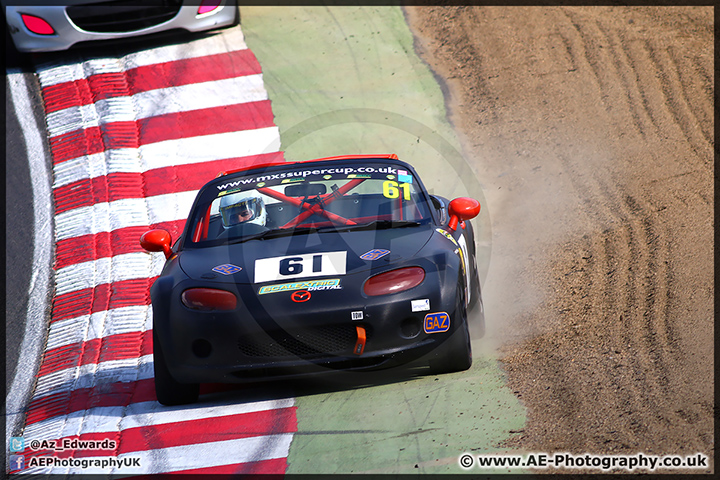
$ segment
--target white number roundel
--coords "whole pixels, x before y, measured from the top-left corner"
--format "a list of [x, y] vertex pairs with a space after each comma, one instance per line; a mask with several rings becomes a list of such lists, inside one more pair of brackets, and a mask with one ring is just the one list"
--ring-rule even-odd
[[260, 283], [273, 281], [335, 275], [346, 275], [346, 267], [347, 251], [340, 252], [325, 252], [312, 254], [290, 255], [258, 259], [255, 262], [254, 283]]

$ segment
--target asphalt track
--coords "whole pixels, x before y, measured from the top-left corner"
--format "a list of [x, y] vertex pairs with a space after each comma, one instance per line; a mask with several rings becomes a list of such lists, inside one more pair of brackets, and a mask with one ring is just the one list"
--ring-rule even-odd
[[[260, 64], [287, 160], [351, 153], [395, 153], [414, 164], [433, 192], [449, 197], [482, 193], [475, 178], [469, 179], [467, 167], [454, 160], [459, 148], [446, 118], [442, 90], [427, 67], [414, 55], [413, 40], [399, 8], [279, 8], [243, 7], [243, 31]], [[211, 397], [211, 409], [176, 412], [191, 419], [200, 430], [212, 414], [231, 419], [254, 412], [256, 408], [238, 399], [262, 401], [273, 399], [280, 412], [294, 408], [298, 423], [287, 458], [287, 473], [330, 473], [375, 472], [379, 473], [460, 472], [458, 458], [462, 452], [492, 452], [524, 424], [524, 411], [507, 387], [496, 361], [483, 339], [474, 341], [475, 363], [469, 372], [441, 376], [343, 379], [320, 384], [276, 386]], [[154, 441], [145, 447], [158, 448], [178, 438], [163, 438], [163, 428], [147, 430], [148, 425], [178, 424], [171, 410], [165, 412], [136, 403], [122, 413], [123, 422], [152, 432]], [[173, 446], [144, 457], [151, 472], [177, 468], [160, 457], [181, 451]], [[490, 249], [490, 231], [481, 227], [490, 221], [486, 210], [476, 223], [480, 240], [479, 248], [487, 254], [481, 266], [486, 272]], [[286, 417], [276, 413], [254, 425], [269, 421], [269, 433]], [[210, 448], [207, 436], [198, 438]]]
[[32, 81], [31, 68], [13, 61], [13, 66], [8, 72], [7, 80], [6, 143], [6, 316], [5, 330], [6, 338], [6, 433], [8, 438], [17, 432], [24, 417], [23, 406], [27, 403], [42, 354], [42, 349], [46, 336], [51, 298], [52, 227], [52, 206], [50, 200], [50, 181], [47, 162], [49, 155], [46, 143], [43, 139], [44, 131], [38, 126], [44, 124], [44, 112], [36, 82]]

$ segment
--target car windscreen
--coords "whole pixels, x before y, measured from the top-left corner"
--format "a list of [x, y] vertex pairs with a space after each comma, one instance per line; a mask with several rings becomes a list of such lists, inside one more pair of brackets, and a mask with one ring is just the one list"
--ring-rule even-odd
[[190, 216], [184, 246], [199, 247], [312, 231], [330, 231], [375, 228], [389, 228], [428, 223], [432, 220], [426, 196], [419, 181], [412, 172], [398, 165], [380, 164], [351, 164], [336, 165], [324, 163], [310, 166], [303, 165], [278, 171], [229, 175], [203, 189]]

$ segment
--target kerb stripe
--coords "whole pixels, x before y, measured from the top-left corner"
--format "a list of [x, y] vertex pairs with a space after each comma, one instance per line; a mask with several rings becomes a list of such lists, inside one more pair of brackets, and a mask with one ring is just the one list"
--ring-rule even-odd
[[[194, 84], [250, 75], [261, 74], [260, 64], [249, 49], [236, 51], [142, 66], [123, 71], [96, 74], [88, 77], [48, 86], [43, 91], [47, 114], [67, 108], [91, 104], [101, 100], [129, 94], [131, 95], [152, 90], [165, 88], [169, 85]], [[127, 82], [128, 89], [117, 89], [116, 85]]]
[[282, 157], [277, 152], [249, 157], [227, 159], [155, 169], [141, 173], [119, 172], [97, 177], [83, 179], [67, 185], [55, 188], [54, 193], [56, 205], [56, 213], [62, 213], [71, 209], [90, 206], [96, 203], [104, 203], [127, 198], [142, 198], [168, 194], [180, 191], [198, 190], [208, 181], [216, 177], [221, 172], [254, 164], [277, 162]]

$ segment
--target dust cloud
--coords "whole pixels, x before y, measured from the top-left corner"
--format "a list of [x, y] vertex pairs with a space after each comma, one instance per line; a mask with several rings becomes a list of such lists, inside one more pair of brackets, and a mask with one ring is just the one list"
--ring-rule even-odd
[[714, 410], [713, 319], [714, 292], [713, 251], [714, 62], [713, 7], [500, 7], [460, 6], [456, 7], [407, 7], [405, 11], [420, 54], [447, 85], [451, 119], [460, 133], [468, 160], [483, 185], [492, 231], [488, 273], [483, 284], [489, 345], [499, 349], [510, 387], [528, 408], [528, 424], [507, 446], [532, 451], [590, 453], [708, 454], [712, 470]]

